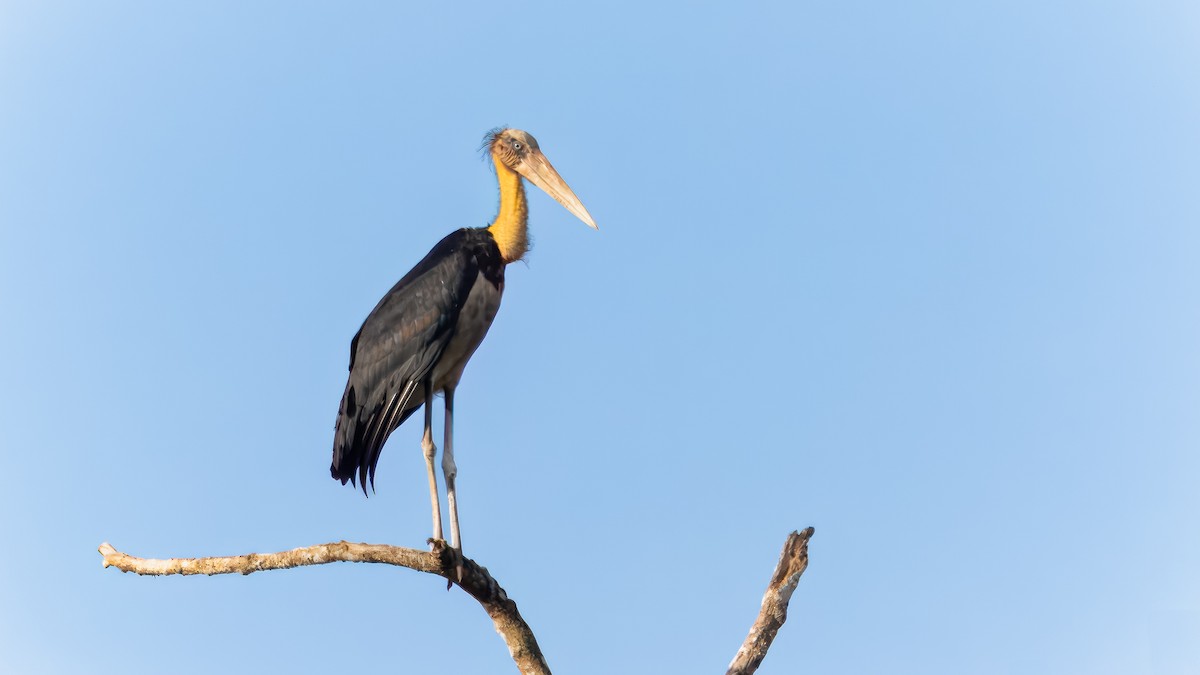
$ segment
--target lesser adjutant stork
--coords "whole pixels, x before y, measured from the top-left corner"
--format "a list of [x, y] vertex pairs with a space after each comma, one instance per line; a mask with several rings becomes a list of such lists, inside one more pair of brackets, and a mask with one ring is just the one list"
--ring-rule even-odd
[[461, 551], [455, 484], [456, 472], [452, 435], [454, 390], [470, 357], [484, 338], [500, 306], [506, 265], [521, 259], [528, 249], [527, 224], [528, 209], [522, 177], [542, 189], [590, 227], [597, 228], [591, 216], [540, 150], [534, 136], [517, 129], [499, 129], [488, 134], [484, 145], [493, 160], [499, 185], [499, 206], [496, 218], [487, 228], [463, 228], [446, 236], [376, 304], [351, 342], [349, 373], [336, 424], [331, 473], [334, 479], [360, 485], [365, 493], [368, 481], [373, 485], [379, 454], [390, 434], [424, 404], [424, 430], [422, 448], [426, 462], [433, 515], [433, 539], [442, 540], [441, 512], [434, 463], [436, 452], [432, 430], [432, 399], [438, 392], [444, 393], [445, 419], [442, 465], [447, 493], [452, 547]]

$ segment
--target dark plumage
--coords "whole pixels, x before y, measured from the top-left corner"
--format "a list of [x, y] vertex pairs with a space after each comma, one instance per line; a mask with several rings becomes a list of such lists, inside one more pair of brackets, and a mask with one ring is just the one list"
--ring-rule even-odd
[[444, 238], [378, 302], [352, 341], [348, 383], [339, 408], [331, 474], [343, 483], [356, 481], [366, 493], [368, 479], [372, 485], [380, 452], [389, 435], [425, 402], [424, 386], [457, 333], [459, 315], [476, 283], [489, 283], [500, 297], [504, 280], [504, 265], [496, 241], [487, 229], [462, 228]]

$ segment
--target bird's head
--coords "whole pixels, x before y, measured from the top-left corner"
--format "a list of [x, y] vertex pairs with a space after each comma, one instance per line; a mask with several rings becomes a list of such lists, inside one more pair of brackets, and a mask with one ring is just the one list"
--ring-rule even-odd
[[526, 132], [518, 129], [506, 128], [490, 132], [485, 139], [485, 144], [496, 161], [514, 171], [548, 194], [573, 214], [594, 229], [598, 227], [584, 206], [541, 151], [535, 138]]

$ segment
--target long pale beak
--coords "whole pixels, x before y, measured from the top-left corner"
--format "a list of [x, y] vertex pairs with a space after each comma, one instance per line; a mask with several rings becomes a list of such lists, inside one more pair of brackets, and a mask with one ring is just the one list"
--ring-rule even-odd
[[594, 229], [598, 229], [595, 222], [581, 202], [543, 154], [538, 150], [532, 150], [515, 168], [518, 173], [551, 196], [575, 216]]

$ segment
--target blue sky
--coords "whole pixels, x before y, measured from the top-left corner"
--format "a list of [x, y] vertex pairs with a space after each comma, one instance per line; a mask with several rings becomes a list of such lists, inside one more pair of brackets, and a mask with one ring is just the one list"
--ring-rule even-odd
[[1192, 521], [1200, 508], [1200, 275], [1199, 11], [1189, 2], [533, 4], [109, 3], [0, 2], [0, 388], [8, 479], [0, 495], [0, 660], [6, 671], [52, 673], [320, 672], [347, 667], [425, 672], [508, 672], [507, 651], [474, 601], [429, 577], [391, 568], [341, 565], [239, 577], [144, 579], [100, 569], [99, 542], [145, 556], [234, 554], [343, 539], [422, 547], [430, 526], [417, 424], [392, 434], [370, 500], [328, 478], [329, 453], [351, 336], [381, 295], [451, 229], [487, 224], [496, 207], [495, 179], [477, 151], [482, 134], [498, 124], [528, 129], [599, 222], [593, 233], [542, 193], [531, 196], [532, 253], [508, 271], [504, 308], [458, 389], [456, 438], [464, 545], [515, 597], [557, 673], [721, 672], [744, 637], [787, 531], [813, 525], [812, 561], [762, 673], [1190, 673], [1200, 669], [1200, 548]]

